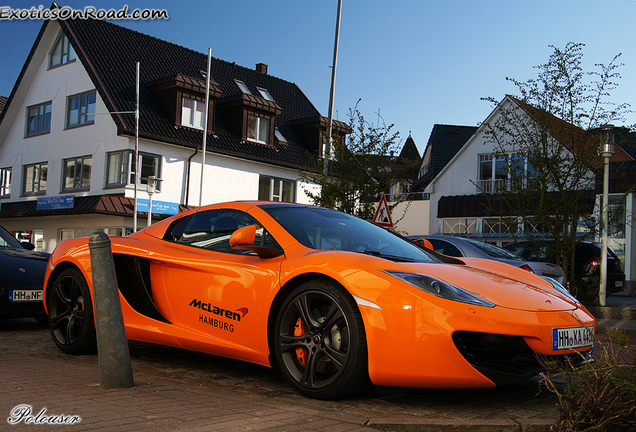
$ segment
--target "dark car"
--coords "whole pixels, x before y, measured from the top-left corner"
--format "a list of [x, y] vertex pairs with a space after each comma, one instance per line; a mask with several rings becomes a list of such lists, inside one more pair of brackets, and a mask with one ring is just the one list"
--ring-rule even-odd
[[1, 226], [0, 227], [0, 319], [13, 318], [32, 317], [41, 322], [46, 322], [42, 299], [43, 282], [47, 264], [50, 254], [34, 251], [34, 244], [20, 242]]
[[[601, 252], [601, 243], [586, 241], [582, 241], [576, 245], [575, 252], [575, 261], [574, 274], [575, 280], [589, 281], [592, 278], [600, 275]], [[525, 241], [507, 245], [504, 248], [529, 261], [544, 262], [556, 262], [555, 254], [553, 253], [554, 247], [554, 241], [547, 241], [535, 242]], [[607, 247], [607, 294], [623, 291], [625, 276], [620, 260], [612, 250]]]

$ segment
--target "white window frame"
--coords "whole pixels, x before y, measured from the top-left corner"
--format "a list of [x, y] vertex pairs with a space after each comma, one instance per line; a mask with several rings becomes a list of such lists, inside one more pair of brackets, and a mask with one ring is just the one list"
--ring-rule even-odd
[[182, 100], [181, 125], [203, 130], [204, 129], [205, 115], [205, 102], [184, 96]]
[[275, 102], [275, 101], [267, 89], [259, 87], [257, 87], [257, 89], [264, 99], [268, 100], [269, 101]]
[[247, 86], [244, 82], [239, 80], [235, 80], [235, 82], [243, 94], [252, 94]]
[[[253, 114], [248, 114], [247, 129], [247, 140], [255, 142], [265, 144], [269, 144], [269, 139], [271, 123], [271, 119], [265, 117], [261, 117]], [[255, 119], [255, 128], [252, 130], [250, 127], [250, 119]], [[262, 128], [262, 122], [266, 121], [266, 128]], [[251, 131], [254, 135], [253, 137], [249, 136]], [[263, 137], [262, 135], [266, 135]]]
[[10, 197], [11, 191], [12, 168], [8, 167], [9, 168], [0, 168], [0, 198], [6, 198]]
[[[281, 202], [296, 202], [296, 182], [293, 180], [263, 175], [259, 175], [259, 186], [258, 199], [261, 200]], [[284, 189], [286, 184], [291, 187], [289, 201], [283, 201], [284, 195]], [[266, 191], [261, 188], [268, 182], [267, 191]], [[265, 193], [267, 193], [267, 197], [264, 197]]]

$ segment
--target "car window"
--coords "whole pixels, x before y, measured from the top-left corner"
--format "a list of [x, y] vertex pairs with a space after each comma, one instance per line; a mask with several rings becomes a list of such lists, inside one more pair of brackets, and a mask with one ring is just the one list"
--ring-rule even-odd
[[433, 246], [435, 251], [442, 254], [449, 256], [456, 257], [463, 257], [462, 252], [454, 245], [446, 241], [438, 239], [428, 239]]
[[2, 247], [23, 248], [20, 242], [7, 231], [4, 228], [0, 227], [0, 247]]
[[467, 239], [468, 242], [485, 253], [494, 258], [506, 259], [515, 260], [521, 260], [520, 257], [507, 250], [500, 248], [500, 247], [483, 242]]
[[[235, 249], [230, 246], [229, 241], [231, 234], [237, 229], [251, 225], [261, 225], [252, 216], [240, 211], [224, 209], [198, 212], [191, 216], [175, 223], [169, 232], [172, 241], [182, 244], [213, 251], [226, 253], [248, 255], [255, 255], [255, 253], [244, 249]], [[279, 248], [272, 236], [262, 228], [257, 231], [255, 243], [264, 246]]]
[[319, 250], [327, 250], [346, 251], [363, 253], [397, 261], [437, 262], [437, 258], [427, 253], [421, 248], [410, 242], [382, 228], [361, 219], [344, 213], [317, 207], [280, 206], [282, 207], [262, 207], [288, 232], [298, 241], [306, 247]]

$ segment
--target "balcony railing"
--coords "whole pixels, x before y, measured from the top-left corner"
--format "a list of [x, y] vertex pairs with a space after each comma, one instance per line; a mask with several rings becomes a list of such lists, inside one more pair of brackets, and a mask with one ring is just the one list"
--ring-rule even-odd
[[509, 183], [508, 179], [491, 179], [487, 180], [476, 180], [477, 193], [494, 193], [500, 191], [504, 191], [509, 189]]

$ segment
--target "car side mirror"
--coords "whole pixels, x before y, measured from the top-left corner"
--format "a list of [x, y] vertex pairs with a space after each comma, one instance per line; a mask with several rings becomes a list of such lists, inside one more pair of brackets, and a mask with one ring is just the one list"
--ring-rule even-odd
[[32, 251], [35, 250], [35, 246], [33, 243], [25, 241], [22, 241], [21, 244], [24, 249]]
[[261, 258], [269, 258], [281, 255], [281, 250], [274, 248], [254, 244], [256, 239], [256, 231], [262, 228], [257, 225], [249, 225], [235, 230], [230, 237], [229, 244], [234, 249], [242, 249], [251, 251], [257, 254]]

